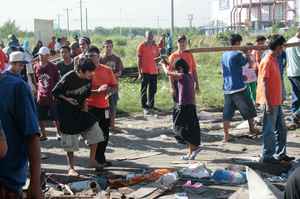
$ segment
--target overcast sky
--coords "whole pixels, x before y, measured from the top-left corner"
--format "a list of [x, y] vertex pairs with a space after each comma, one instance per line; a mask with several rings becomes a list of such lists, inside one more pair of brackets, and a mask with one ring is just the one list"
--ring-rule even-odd
[[[98, 26], [108, 27], [121, 26], [127, 26], [150, 27], [169, 27], [170, 21], [170, 0], [83, 0], [84, 16], [85, 18], [85, 8], [88, 8], [89, 29]], [[70, 16], [71, 29], [80, 29], [80, 21], [79, 0], [9, 0], [3, 1], [1, 5], [0, 20], [0, 24], [10, 19], [15, 20], [18, 26], [25, 30], [33, 30], [33, 18], [50, 19], [54, 19], [56, 24], [58, 20], [58, 15], [60, 15], [61, 25], [62, 28], [66, 28], [66, 8], [71, 9]], [[209, 21], [210, 7], [210, 2], [213, 0], [175, 0], [175, 14], [176, 12], [175, 23], [176, 26], [188, 26], [187, 14], [194, 14], [194, 25], [197, 26]]]

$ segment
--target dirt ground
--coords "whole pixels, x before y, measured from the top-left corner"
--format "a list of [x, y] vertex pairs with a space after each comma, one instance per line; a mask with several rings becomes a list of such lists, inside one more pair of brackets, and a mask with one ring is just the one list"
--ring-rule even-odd
[[[189, 162], [180, 160], [180, 157], [186, 153], [186, 147], [177, 143], [172, 134], [172, 127], [171, 116], [167, 114], [165, 114], [146, 117], [138, 115], [117, 118], [117, 125], [125, 132], [117, 134], [111, 134], [110, 142], [107, 151], [107, 159], [113, 161], [113, 167], [105, 169], [108, 171], [117, 174], [126, 175], [126, 173], [145, 168], [179, 168], [186, 167]], [[234, 127], [231, 132], [234, 137], [233, 141], [226, 144], [222, 143], [223, 134], [222, 127], [222, 113], [218, 112], [209, 112], [201, 111], [199, 113], [202, 137], [202, 142], [203, 150], [194, 161], [206, 164], [207, 168], [212, 169], [225, 168], [232, 164], [230, 158], [258, 158], [261, 150], [261, 137], [253, 139], [247, 136], [248, 132], [247, 126], [238, 115], [233, 123]], [[60, 148], [60, 144], [54, 136], [54, 128], [48, 128], [49, 134], [49, 140], [42, 143], [42, 153], [49, 157], [43, 161], [42, 168], [48, 173], [53, 173], [62, 174], [66, 173], [67, 165], [64, 151]], [[95, 174], [92, 170], [85, 168], [88, 160], [89, 150], [82, 142], [81, 149], [76, 154], [76, 168], [82, 175]], [[300, 150], [300, 130], [289, 131], [287, 149], [289, 155], [298, 157]], [[212, 186], [212, 189], [218, 190], [222, 194], [223, 192], [223, 197], [210, 197], [213, 198], [226, 198], [225, 193], [229, 195], [240, 187], [229, 186]], [[160, 198], [174, 198], [174, 195], [170, 195]]]

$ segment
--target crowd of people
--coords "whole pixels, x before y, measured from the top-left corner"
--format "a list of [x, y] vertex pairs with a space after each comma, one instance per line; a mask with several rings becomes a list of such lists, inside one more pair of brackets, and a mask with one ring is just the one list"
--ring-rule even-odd
[[[81, 37], [75, 36], [72, 44], [65, 38], [52, 38], [49, 44], [45, 47], [39, 40], [31, 53], [28, 41], [24, 41], [22, 46], [16, 36], [11, 34], [7, 47], [0, 50], [0, 198], [20, 198], [22, 187], [25, 183], [27, 176], [27, 164], [29, 160], [30, 183], [28, 195], [32, 198], [41, 198], [40, 182], [41, 164], [40, 141], [45, 141], [49, 138], [45, 129], [50, 121], [56, 128], [57, 132], [56, 136], [66, 154], [68, 165], [68, 176], [78, 176], [75, 166], [74, 153], [79, 150], [79, 137], [83, 138], [90, 149], [90, 157], [86, 167], [100, 170], [113, 164], [106, 159], [105, 152], [109, 143], [110, 131], [118, 130], [115, 124], [119, 87], [119, 79], [124, 68], [121, 58], [113, 52], [113, 40], [105, 40], [100, 49], [87, 37]], [[263, 113], [262, 117], [263, 125], [262, 133], [263, 139], [261, 162], [273, 164], [287, 164], [296, 158], [288, 156], [286, 147], [287, 133], [282, 107], [282, 103], [287, 98], [283, 81], [283, 75], [287, 65], [287, 74], [292, 86], [292, 110], [293, 114], [291, 121], [298, 124], [300, 117], [300, 47], [284, 48], [285, 43], [300, 42], [300, 28], [296, 35], [288, 41], [281, 35], [272, 35], [267, 38], [263, 36], [257, 36], [255, 46], [267, 46], [268, 50], [229, 51], [223, 54], [221, 62], [223, 78], [224, 102], [223, 120], [224, 124], [224, 142], [230, 142], [230, 123], [237, 109], [249, 124], [249, 134], [260, 134], [253, 119], [257, 116], [257, 109], [261, 109]], [[145, 116], [150, 115], [160, 110], [155, 106], [155, 97], [157, 90], [157, 83], [158, 74], [162, 71], [169, 77], [170, 91], [174, 105], [172, 117], [174, 134], [178, 143], [187, 145], [188, 153], [182, 156], [182, 160], [194, 160], [201, 151], [201, 135], [196, 103], [196, 95], [200, 93], [200, 84], [198, 79], [197, 64], [193, 54], [187, 51], [189, 39], [184, 35], [177, 37], [177, 51], [172, 51], [172, 45], [166, 43], [166, 35], [163, 35], [158, 46], [155, 41], [154, 34], [148, 30], [145, 35], [145, 40], [137, 46], [137, 54], [138, 76], [141, 81], [141, 107]], [[229, 42], [231, 46], [236, 47], [241, 46], [243, 39], [239, 34], [231, 34]], [[56, 64], [50, 61], [50, 55], [60, 54], [62, 60]], [[292, 194], [293, 188], [289, 187], [287, 194]], [[250, 47], [254, 44], [246, 43]]]

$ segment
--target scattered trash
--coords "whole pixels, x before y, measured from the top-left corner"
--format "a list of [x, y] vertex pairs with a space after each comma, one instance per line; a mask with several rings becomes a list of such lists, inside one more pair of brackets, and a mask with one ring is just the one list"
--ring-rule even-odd
[[97, 182], [96, 181], [92, 181], [88, 180], [86, 181], [82, 181], [74, 182], [69, 184], [70, 187], [73, 192], [80, 192], [85, 190], [89, 190], [89, 189], [94, 191], [95, 192], [100, 192], [101, 190], [101, 189]]
[[168, 173], [160, 177], [160, 179], [156, 182], [163, 186], [169, 187], [174, 184], [174, 183], [178, 181], [178, 173], [176, 172], [171, 172], [173, 173]]
[[245, 184], [247, 181], [246, 173], [244, 172], [240, 172], [228, 170], [219, 169], [214, 172], [212, 177], [216, 183], [234, 184]]
[[170, 140], [170, 137], [164, 134], [162, 135], [160, 135], [160, 140]]
[[176, 195], [175, 193], [175, 198], [178, 199], [188, 199], [188, 194], [186, 193], [177, 193]]
[[283, 183], [287, 182], [287, 178], [288, 179], [286, 176], [282, 175], [283, 176], [275, 176], [267, 178], [267, 180], [268, 180], [273, 183]]
[[211, 176], [210, 172], [205, 166], [198, 163], [193, 163], [195, 164], [191, 164], [186, 168], [184, 168], [180, 171], [181, 175], [185, 176], [186, 177], [198, 178], [199, 179], [203, 178], [207, 178]]
[[182, 186], [186, 192], [194, 194], [201, 194], [205, 192], [206, 190], [207, 192], [207, 188], [201, 183], [194, 183], [194, 185], [190, 179], [189, 181], [188, 181]]
[[98, 184], [102, 190], [106, 190], [109, 185], [108, 178], [104, 176], [98, 176], [93, 179], [98, 183]]

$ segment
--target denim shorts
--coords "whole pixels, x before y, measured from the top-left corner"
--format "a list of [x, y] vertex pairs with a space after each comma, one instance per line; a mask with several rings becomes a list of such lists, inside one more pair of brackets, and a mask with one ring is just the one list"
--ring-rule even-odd
[[254, 105], [252, 101], [248, 96], [247, 94], [247, 90], [245, 90], [243, 91], [231, 94], [225, 94], [224, 97], [224, 101], [223, 120], [226, 121], [231, 121], [234, 115], [235, 111], [235, 110], [239, 110], [239, 111], [242, 116], [244, 120], [248, 120], [253, 118], [257, 116], [256, 110]]

